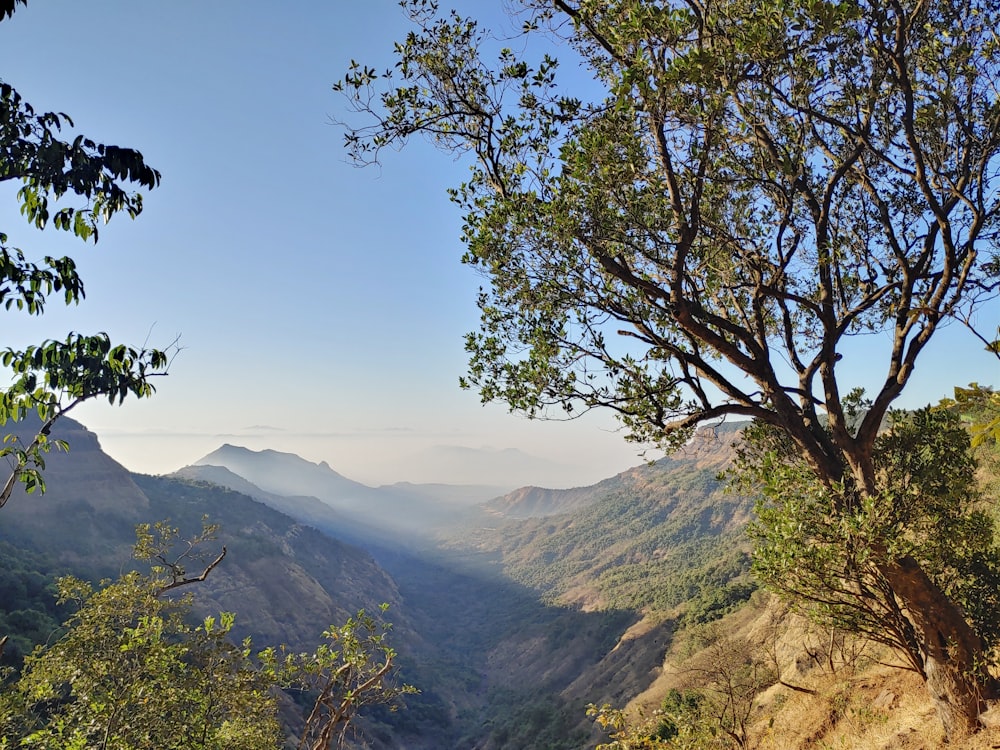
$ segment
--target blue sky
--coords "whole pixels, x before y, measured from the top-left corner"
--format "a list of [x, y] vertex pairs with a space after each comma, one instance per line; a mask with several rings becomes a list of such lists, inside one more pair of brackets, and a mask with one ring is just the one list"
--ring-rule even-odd
[[[3, 345], [18, 345], [68, 332], [105, 330], [121, 342], [163, 344], [180, 335], [183, 349], [154, 399], [114, 409], [102, 404], [82, 406], [74, 415], [97, 433], [107, 451], [132, 470], [170, 472], [225, 443], [292, 451], [365, 482], [473, 480], [442, 446], [519, 450], [550, 462], [519, 473], [497, 459], [509, 483], [585, 484], [639, 463], [638, 448], [625, 444], [606, 415], [564, 424], [527, 421], [498, 406], [481, 407], [477, 396], [456, 386], [465, 364], [462, 335], [476, 326], [477, 275], [460, 264], [459, 217], [444, 190], [464, 178], [466, 167], [422, 142], [386, 156], [380, 168], [359, 169], [345, 162], [341, 131], [330, 120], [345, 116], [343, 100], [330, 89], [353, 57], [383, 68], [391, 63], [392, 41], [404, 38], [408, 23], [394, 0], [261, 3], [250, 0], [127, 2], [123, 0], [33, 0], [0, 26], [0, 74], [37, 108], [67, 112], [90, 138], [138, 148], [163, 174], [163, 186], [147, 195], [145, 212], [134, 222], [119, 218], [106, 228], [96, 248], [55, 232], [34, 233], [15, 213], [12, 185], [0, 192], [0, 225], [29, 255], [70, 254], [77, 258], [88, 292], [83, 305], [63, 310], [52, 304], [44, 318], [2, 317]], [[934, 401], [957, 383], [996, 381], [997, 363], [957, 327], [942, 338], [922, 364], [907, 403]]]

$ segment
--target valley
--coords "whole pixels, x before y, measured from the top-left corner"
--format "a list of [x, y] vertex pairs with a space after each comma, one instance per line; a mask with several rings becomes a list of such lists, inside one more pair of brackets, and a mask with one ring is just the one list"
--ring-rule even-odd
[[168, 477], [131, 475], [102, 453], [95, 435], [66, 418], [56, 432], [72, 446], [68, 454], [53, 455], [46, 471], [47, 493], [16, 496], [5, 510], [1, 539], [53, 574], [67, 572], [93, 579], [117, 576], [128, 563], [135, 524], [164, 519], [190, 533], [205, 515], [221, 526], [218, 543], [227, 546], [226, 559], [196, 591], [199, 613], [237, 612], [234, 636], [251, 636], [256, 646], [284, 643], [295, 649], [306, 649], [320, 630], [357, 610], [388, 602], [401, 679], [419, 688], [398, 713], [376, 711], [359, 723], [358, 743], [373, 748], [575, 748], [593, 745], [599, 737], [585, 713], [588, 703], [624, 704], [647, 689], [657, 676], [679, 620], [713, 619], [748, 598], [745, 545], [734, 543], [748, 511], [745, 500], [723, 496], [714, 477], [725, 464], [730, 434], [708, 437], [685, 455], [628, 471], [593, 487], [565, 490], [523, 489], [496, 497], [485, 487], [398, 485], [374, 488], [349, 481], [328, 466], [312, 464], [292, 455], [226, 446]]
[[[593, 748], [609, 738], [586, 712], [589, 705], [627, 708], [639, 727], [694, 684], [710, 699], [722, 679], [746, 680], [753, 668], [744, 738], [750, 748], [807, 748], [823, 737], [857, 748], [936, 748], [941, 731], [922, 685], [885, 666], [895, 658], [842, 634], [814, 629], [762, 593], [749, 574], [749, 544], [744, 531], [753, 511], [748, 499], [726, 491], [717, 476], [730, 464], [735, 426], [702, 432], [676, 456], [629, 470], [594, 485], [560, 490], [526, 487], [492, 497], [489, 487], [400, 485], [368, 488], [297, 456], [228, 446], [166, 477], [131, 474], [104, 454], [94, 433], [65, 418], [53, 432], [70, 443], [70, 452], [49, 457], [45, 495], [16, 493], [0, 517], [0, 560], [4, 565], [0, 623], [10, 637], [3, 661], [15, 667], [34, 644], [53, 641], [70, 610], [53, 603], [52, 581], [67, 572], [92, 580], [117, 577], [129, 568], [135, 525], [165, 519], [190, 536], [206, 517], [221, 525], [215, 545], [225, 545], [226, 558], [194, 592], [197, 617], [235, 611], [234, 639], [252, 638], [255, 649], [280, 644], [308, 652], [323, 628], [386, 602], [399, 683], [413, 684], [420, 692], [402, 697], [397, 711], [375, 706], [354, 721], [346, 746], [374, 750], [570, 750]], [[996, 476], [996, 455], [981, 451], [984, 483]], [[988, 748], [999, 728], [956, 748]], [[290, 703], [284, 710], [290, 732], [297, 721]]]

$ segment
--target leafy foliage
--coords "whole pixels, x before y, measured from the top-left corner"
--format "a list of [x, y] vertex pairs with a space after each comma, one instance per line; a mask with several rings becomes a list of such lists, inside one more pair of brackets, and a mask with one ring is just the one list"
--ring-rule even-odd
[[[268, 649], [258, 655], [266, 670], [276, 675], [279, 682], [288, 689], [304, 692], [314, 702], [298, 745], [299, 750], [325, 750], [336, 740], [342, 740], [350, 722], [361, 708], [370, 705], [388, 705], [394, 708], [399, 695], [418, 692], [410, 685], [396, 686], [392, 680], [396, 653], [388, 644], [386, 639], [391, 626], [361, 610], [342, 626], [330, 628], [323, 633], [323, 641], [312, 654], [280, 653], [280, 650]], [[384, 614], [389, 605], [381, 605], [380, 614]]]
[[[852, 497], [848, 486], [824, 487], [780, 434], [759, 425], [746, 431], [747, 445], [741, 452], [739, 477], [747, 491], [756, 486], [762, 497], [751, 533], [755, 542], [754, 571], [769, 587], [790, 596], [823, 621], [895, 647], [917, 671], [923, 670], [923, 658], [910, 617], [882, 573], [887, 562], [904, 557], [916, 560], [944, 593], [961, 607], [988, 648], [1000, 640], [1000, 554], [992, 520], [979, 497], [968, 434], [954, 413], [927, 408], [911, 413], [893, 412], [890, 428], [876, 442], [875, 462], [878, 469], [879, 495]], [[849, 508], [848, 512], [836, 513], [837, 505]]]
[[[17, 181], [21, 186], [17, 194], [22, 215], [39, 230], [49, 226], [97, 242], [99, 225], [120, 212], [134, 218], [142, 211], [142, 195], [131, 187], [151, 189], [158, 185], [161, 177], [136, 150], [98, 143], [82, 135], [63, 141], [60, 131], [74, 124], [66, 114], [36, 111], [10, 84], [0, 79], [0, 182]], [[54, 420], [88, 398], [105, 397], [114, 405], [127, 397], [146, 398], [154, 391], [150, 378], [165, 371], [169, 358], [166, 351], [113, 345], [106, 334], [87, 335], [72, 333], [64, 341], [50, 340], [23, 350], [0, 350], [0, 363], [12, 373], [12, 383], [0, 390], [0, 425], [23, 418], [30, 410], [36, 412], [44, 425], [35, 438], [24, 445], [6, 438], [0, 452], [11, 468], [10, 478], [0, 489], [0, 507], [8, 500], [17, 481], [22, 481], [29, 492], [44, 488], [41, 472], [44, 467], [44, 455], [51, 447], [47, 436]], [[41, 315], [50, 296], [59, 293], [67, 305], [84, 298], [84, 286], [72, 257], [46, 257], [39, 262], [29, 260], [21, 249], [8, 245], [8, 235], [0, 230], [0, 304], [6, 310]], [[14, 13], [17, 1], [0, 5], [0, 20]], [[82, 205], [67, 205], [66, 198], [82, 198]]]
[[[312, 706], [298, 747], [326, 750], [341, 736], [358, 709], [367, 705], [392, 705], [399, 695], [414, 689], [392, 683], [395, 653], [385, 640], [391, 626], [361, 612], [342, 626], [333, 626], [323, 634], [324, 642], [311, 654], [269, 648], [255, 655], [249, 637], [238, 645], [233, 642], [234, 614], [207, 617], [195, 625], [191, 620], [193, 596], [165, 597], [165, 593], [205, 579], [226, 554], [204, 554], [204, 545], [213, 540], [217, 527], [206, 522], [201, 533], [183, 540], [175, 528], [163, 522], [138, 527], [134, 556], [151, 564], [149, 574], [132, 571], [96, 587], [70, 575], [57, 581], [59, 600], [76, 606], [61, 638], [29, 655], [19, 676], [0, 697], [0, 747], [65, 748], [99, 747], [120, 750], [165, 748], [274, 749], [282, 745], [282, 731], [278, 721], [278, 689], [283, 687], [305, 692]], [[190, 564], [202, 571], [200, 575], [189, 574]]]
[[0, 21], [13, 14], [18, 4], [25, 5], [27, 4], [27, 0], [0, 0]]
[[3, 572], [0, 582], [0, 635], [7, 637], [2, 647], [2, 664], [19, 668], [25, 655], [29, 654], [36, 645], [46, 642], [59, 632], [63, 614], [55, 604], [56, 586], [55, 565], [45, 556], [6, 541], [0, 541], [0, 568]]
[[[234, 646], [228, 638], [235, 617], [228, 613], [193, 626], [188, 622], [192, 598], [168, 599], [160, 595], [175, 580], [166, 569], [156, 565], [148, 576], [132, 571], [113, 583], [105, 582], [99, 589], [71, 576], [58, 581], [60, 602], [73, 602], [79, 607], [67, 622], [65, 636], [29, 657], [14, 687], [4, 694], [0, 718], [7, 747], [68, 748], [216, 748], [255, 749], [276, 747], [280, 738], [275, 699], [268, 676], [254, 666], [249, 642]], [[169, 537], [156, 544], [147, 536], [145, 550], [164, 550]]]
[[1000, 394], [988, 387], [981, 386], [977, 383], [972, 383], [967, 387], [954, 387], [954, 398], [942, 400], [940, 407], [957, 412], [970, 426], [972, 447], [977, 448], [987, 442], [1000, 443]]
[[588, 707], [587, 713], [604, 731], [608, 732], [611, 742], [597, 745], [597, 750], [722, 750], [733, 746], [732, 739], [719, 726], [710, 713], [705, 694], [694, 689], [681, 691], [672, 688], [663, 700], [660, 707], [650, 719], [630, 717], [623, 711], [607, 704], [598, 707], [594, 705]]
[[588, 714], [604, 729], [610, 731], [611, 743], [598, 746], [598, 750], [656, 750], [660, 748], [672, 750], [705, 750], [737, 747], [746, 750], [750, 745], [749, 729], [758, 694], [775, 682], [776, 675], [755, 644], [745, 639], [725, 636], [713, 625], [696, 630], [688, 636], [698, 640], [698, 655], [683, 667], [689, 687], [669, 690], [652, 720], [631, 722], [624, 712], [609, 705], [588, 707]]

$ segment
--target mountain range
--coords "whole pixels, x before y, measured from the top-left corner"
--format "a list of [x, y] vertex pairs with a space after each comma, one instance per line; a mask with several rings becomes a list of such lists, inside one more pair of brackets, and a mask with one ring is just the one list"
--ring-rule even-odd
[[237, 635], [251, 635], [260, 646], [282, 642], [306, 648], [322, 629], [359, 609], [387, 602], [404, 679], [421, 689], [402, 712], [367, 717], [359, 746], [375, 748], [579, 748], [597, 739], [583, 711], [588, 702], [624, 703], [647, 689], [656, 679], [679, 622], [712, 619], [738, 606], [753, 590], [746, 580], [746, 552], [737, 535], [749, 512], [743, 499], [722, 496], [716, 476], [728, 459], [729, 435], [707, 439], [676, 457], [635, 468], [591, 487], [562, 490], [525, 488], [495, 497], [495, 487], [400, 484], [373, 488], [345, 478], [325, 463], [315, 464], [291, 454], [226, 445], [168, 477], [133, 475], [102, 453], [95, 435], [65, 417], [57, 425], [55, 436], [71, 443], [70, 453], [49, 457], [45, 496], [18, 494], [1, 513], [0, 540], [44, 560], [49, 572], [70, 571], [89, 578], [113, 577], [128, 566], [134, 524], [166, 519], [191, 534], [206, 513], [223, 528], [218, 541], [230, 550], [225, 561], [197, 591], [202, 612], [237, 611]]

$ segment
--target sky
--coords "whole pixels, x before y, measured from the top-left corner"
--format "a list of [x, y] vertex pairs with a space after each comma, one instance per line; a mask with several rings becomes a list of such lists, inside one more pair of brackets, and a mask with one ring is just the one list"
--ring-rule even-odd
[[[476, 293], [483, 280], [459, 262], [461, 217], [444, 192], [467, 176], [467, 166], [419, 140], [363, 170], [347, 162], [337, 121], [349, 118], [345, 100], [330, 89], [354, 58], [381, 69], [392, 65], [392, 46], [410, 27], [396, 0], [310, 0], [281, 4], [242, 0], [177, 0], [168, 4], [119, 0], [32, 0], [0, 25], [0, 76], [37, 109], [66, 112], [90, 139], [137, 148], [163, 175], [162, 185], [145, 196], [145, 209], [134, 223], [120, 216], [104, 229], [96, 247], [54, 230], [36, 233], [17, 215], [13, 185], [0, 189], [0, 228], [30, 256], [72, 254], [86, 285], [87, 300], [69, 309], [51, 303], [41, 319], [6, 313], [0, 319], [0, 346], [18, 346], [79, 331], [107, 331], [116, 342], [161, 346], [180, 336], [181, 349], [153, 399], [112, 407], [97, 402], [79, 407], [72, 415], [97, 433], [105, 450], [132, 471], [168, 473], [227, 443], [293, 452], [369, 485], [399, 481], [571, 486], [591, 483], [642, 462], [641, 447], [627, 444], [608, 415], [592, 414], [570, 422], [529, 421], [458, 387], [466, 362], [462, 336], [477, 326]], [[949, 394], [953, 384], [998, 382], [997, 361], [956, 325], [927, 351], [902, 405], [920, 405]], [[467, 0], [466, 5], [503, 26], [502, 1]]]

